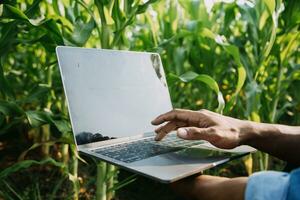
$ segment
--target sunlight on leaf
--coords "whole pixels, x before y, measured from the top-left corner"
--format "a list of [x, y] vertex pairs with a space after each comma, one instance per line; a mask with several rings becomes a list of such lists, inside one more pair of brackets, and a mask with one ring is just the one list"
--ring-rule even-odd
[[190, 71], [188, 72], [187, 72], [178, 77], [181, 81], [185, 82], [189, 82], [194, 80], [199, 81], [204, 83], [214, 91], [217, 96], [218, 104], [217, 112], [222, 113], [223, 110], [225, 106], [225, 102], [222, 94], [219, 89], [219, 87], [217, 83], [213, 78], [208, 75], [202, 74], [198, 74], [194, 72]]

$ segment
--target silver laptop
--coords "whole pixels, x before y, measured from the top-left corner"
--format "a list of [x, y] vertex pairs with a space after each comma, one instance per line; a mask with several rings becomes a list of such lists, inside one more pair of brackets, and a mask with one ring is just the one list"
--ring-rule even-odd
[[56, 50], [64, 89], [67, 99], [72, 128], [78, 151], [148, 177], [165, 183], [169, 183], [229, 161], [229, 160], [240, 157], [254, 150], [252, 147], [242, 146], [232, 150], [221, 150], [204, 141], [188, 141], [177, 138], [176, 133], [171, 133], [161, 141], [154, 141], [154, 128], [150, 122], [160, 114], [171, 110], [172, 106], [163, 68], [159, 55], [155, 53], [79, 48], [58, 46]]

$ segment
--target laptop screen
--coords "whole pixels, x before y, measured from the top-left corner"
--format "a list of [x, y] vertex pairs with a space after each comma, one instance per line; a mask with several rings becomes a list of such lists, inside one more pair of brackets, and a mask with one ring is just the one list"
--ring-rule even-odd
[[[154, 127], [150, 123], [156, 116], [172, 109], [170, 98], [161, 61], [158, 54], [112, 50], [89, 49], [70, 47], [57, 47], [57, 54], [63, 83], [68, 105], [74, 135], [87, 134], [94, 136], [96, 134], [109, 137], [123, 137], [132, 136], [153, 131]], [[82, 143], [77, 140], [77, 144]]]

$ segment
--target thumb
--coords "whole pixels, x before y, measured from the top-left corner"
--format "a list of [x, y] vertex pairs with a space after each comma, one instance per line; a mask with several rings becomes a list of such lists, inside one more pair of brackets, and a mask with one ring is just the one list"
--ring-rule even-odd
[[183, 138], [181, 139], [192, 140], [208, 140], [210, 137], [211, 133], [210, 128], [206, 128], [190, 127], [188, 127], [178, 128], [177, 133], [178, 137]]

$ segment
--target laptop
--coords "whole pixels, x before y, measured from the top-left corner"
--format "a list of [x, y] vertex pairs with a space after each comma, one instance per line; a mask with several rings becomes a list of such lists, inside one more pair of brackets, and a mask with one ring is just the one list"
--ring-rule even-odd
[[69, 114], [75, 141], [79, 152], [99, 159], [136, 173], [164, 183], [170, 183], [245, 155], [255, 150], [248, 146], [241, 146], [231, 150], [218, 149], [205, 141], [193, 141], [183, 140], [177, 137], [175, 132], [169, 134], [161, 141], [154, 141], [155, 131], [150, 122], [159, 115], [173, 109], [163, 68], [159, 54], [154, 53], [82, 48], [58, 46], [56, 50], [63, 85], [68, 105]]

